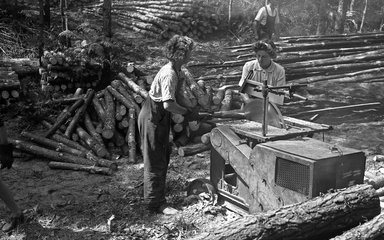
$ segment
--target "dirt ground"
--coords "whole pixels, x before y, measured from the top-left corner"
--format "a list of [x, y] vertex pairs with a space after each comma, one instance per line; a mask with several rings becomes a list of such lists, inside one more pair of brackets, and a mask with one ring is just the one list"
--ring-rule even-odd
[[[209, 152], [187, 157], [180, 157], [173, 152], [167, 179], [167, 194], [169, 203], [180, 210], [176, 216], [152, 215], [143, 208], [142, 194], [143, 164], [140, 156], [135, 164], [120, 160], [118, 172], [111, 176], [106, 176], [74, 171], [51, 170], [44, 159], [30, 158], [16, 159], [12, 170], [1, 170], [1, 177], [11, 189], [27, 218], [26, 222], [10, 234], [0, 233], [0, 239], [95, 239], [185, 239], [223, 223], [233, 220], [241, 216], [225, 209], [203, 195], [199, 197], [186, 197], [185, 187], [190, 180], [196, 178], [209, 178]], [[324, 141], [361, 150], [367, 154], [367, 170], [376, 173], [381, 169], [382, 163], [373, 163], [372, 156], [384, 153], [384, 125], [383, 121], [384, 109], [382, 104], [378, 107], [374, 107], [321, 112], [316, 122], [332, 125], [335, 129], [324, 134]], [[351, 104], [378, 102], [383, 102], [384, 84], [379, 83], [361, 84], [342, 84], [325, 82], [308, 86], [299, 93], [308, 97], [310, 101], [285, 106], [281, 109], [284, 115], [308, 119], [315, 114], [296, 114], [307, 110]], [[222, 47], [230, 43], [224, 39], [199, 42], [193, 59], [203, 62], [224, 59]], [[154, 73], [164, 62], [160, 56], [160, 44], [152, 43], [147, 52], [149, 57], [139, 63]], [[8, 121], [11, 136], [16, 138], [22, 129], [17, 127], [23, 119], [21, 116], [13, 116]], [[4, 204], [0, 203], [0, 226], [7, 218], [9, 213]], [[26, 128], [39, 131], [43, 128], [37, 124]], [[323, 134], [318, 134], [314, 137], [322, 140]]]

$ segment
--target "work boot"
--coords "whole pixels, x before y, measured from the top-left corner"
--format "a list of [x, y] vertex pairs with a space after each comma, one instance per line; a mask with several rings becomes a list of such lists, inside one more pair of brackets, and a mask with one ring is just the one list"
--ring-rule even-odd
[[18, 225], [24, 222], [24, 217], [23, 213], [21, 213], [15, 216], [11, 217], [11, 221], [10, 222], [3, 225], [2, 230], [4, 232], [9, 232], [16, 228]]

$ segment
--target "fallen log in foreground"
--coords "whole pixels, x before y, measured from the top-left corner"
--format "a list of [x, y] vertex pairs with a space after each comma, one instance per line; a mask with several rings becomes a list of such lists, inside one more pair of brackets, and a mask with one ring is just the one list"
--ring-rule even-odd
[[95, 174], [110, 175], [112, 175], [113, 172], [112, 169], [104, 167], [89, 166], [85, 165], [71, 163], [59, 162], [49, 162], [48, 165], [50, 168], [55, 169], [71, 170], [80, 171], [84, 171]]
[[382, 213], [371, 220], [350, 230], [345, 232], [341, 235], [331, 239], [329, 240], [358, 240], [362, 239], [367, 240], [376, 240], [383, 239], [384, 233], [384, 213]]
[[370, 185], [362, 184], [343, 189], [299, 203], [282, 207], [282, 208], [255, 215], [252, 215], [218, 226], [209, 233], [202, 234], [194, 238], [195, 240], [200, 239], [208, 240], [213, 239], [242, 239], [275, 240], [279, 239], [290, 240], [309, 239], [313, 240], [328, 239], [337, 235], [377, 216], [381, 211], [379, 199], [374, 188]]

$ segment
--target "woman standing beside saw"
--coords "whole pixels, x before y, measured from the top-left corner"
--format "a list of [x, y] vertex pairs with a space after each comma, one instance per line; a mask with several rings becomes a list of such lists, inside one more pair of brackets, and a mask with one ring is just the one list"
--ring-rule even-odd
[[240, 86], [243, 86], [246, 80], [253, 80], [262, 83], [264, 79], [267, 79], [267, 84], [273, 86], [281, 86], [286, 84], [285, 72], [284, 68], [280, 65], [274, 62], [273, 59], [276, 58], [275, 45], [272, 41], [268, 40], [264, 41], [258, 41], [254, 44], [252, 48], [255, 53], [256, 60], [247, 61], [243, 67], [242, 76], [239, 83]]
[[[266, 82], [268, 86], [282, 86], [286, 84], [285, 71], [283, 67], [272, 60], [276, 57], [275, 47], [274, 43], [269, 40], [264, 41], [257, 41], [253, 46], [253, 50], [257, 59], [246, 62], [243, 67], [242, 76], [239, 83], [241, 92], [244, 93], [243, 96], [245, 104], [242, 109], [248, 114], [248, 118], [259, 122], [266, 119], [270, 125], [277, 127], [284, 127], [284, 123], [280, 112], [275, 104], [282, 105], [284, 101], [284, 95], [280, 95], [269, 93], [268, 96], [269, 102], [268, 117], [264, 118], [261, 112], [263, 112], [263, 93], [260, 91], [255, 91], [255, 87], [259, 82], [261, 86]], [[250, 103], [248, 93], [254, 97], [255, 97]], [[260, 85], [258, 89], [261, 89]]]
[[194, 44], [193, 40], [184, 36], [176, 35], [167, 42], [165, 49], [165, 54], [169, 62], [160, 69], [151, 85], [149, 96], [143, 106], [138, 117], [138, 124], [141, 140], [144, 165], [144, 198], [149, 210], [152, 212], [167, 214], [171, 215], [177, 213], [177, 209], [167, 206], [165, 196], [166, 175], [170, 158], [171, 147], [169, 141], [170, 125], [171, 121], [170, 117], [170, 113], [183, 114], [187, 120], [199, 120], [199, 114], [178, 104], [175, 97], [180, 86], [185, 78], [180, 68], [189, 61]]

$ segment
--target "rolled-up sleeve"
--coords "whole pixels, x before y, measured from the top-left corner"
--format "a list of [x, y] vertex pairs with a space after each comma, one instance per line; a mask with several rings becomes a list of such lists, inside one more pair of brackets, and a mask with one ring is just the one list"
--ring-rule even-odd
[[165, 77], [161, 80], [161, 97], [163, 102], [170, 100], [176, 101], [175, 100], [175, 95], [177, 83], [177, 80], [170, 75]]

